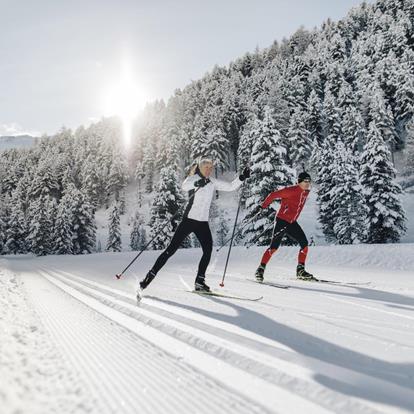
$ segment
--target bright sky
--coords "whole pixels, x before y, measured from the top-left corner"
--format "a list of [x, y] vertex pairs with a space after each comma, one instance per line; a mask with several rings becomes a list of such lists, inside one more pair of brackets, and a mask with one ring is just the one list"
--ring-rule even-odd
[[[345, 16], [350, 8], [361, 3], [360, 0], [163, 0], [0, 0], [0, 135], [15, 135], [19, 133], [54, 133], [64, 125], [73, 128], [114, 112], [125, 111], [125, 101], [121, 92], [132, 83], [136, 94], [126, 102], [138, 107], [148, 100], [169, 97], [176, 88], [182, 88], [192, 80], [199, 78], [216, 64], [224, 65], [258, 46], [267, 47], [276, 39], [288, 37], [302, 25], [308, 28], [318, 26], [329, 17], [336, 20]], [[128, 110], [126, 116], [132, 116]]]

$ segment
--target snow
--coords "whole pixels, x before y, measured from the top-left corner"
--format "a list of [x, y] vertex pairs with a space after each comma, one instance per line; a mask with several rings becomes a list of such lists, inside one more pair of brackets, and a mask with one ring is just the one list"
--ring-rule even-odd
[[238, 413], [399, 413], [414, 412], [412, 393], [414, 384], [414, 244], [337, 246], [316, 246], [310, 248], [307, 269], [319, 277], [350, 283], [341, 285], [312, 283], [294, 280], [294, 273], [298, 248], [284, 246], [273, 257], [265, 273], [266, 280], [289, 284], [287, 290], [258, 285], [247, 280], [253, 274], [264, 248], [234, 247], [223, 289], [219, 287], [227, 251], [214, 252], [206, 281], [216, 290], [248, 296], [264, 296], [258, 303], [193, 295], [185, 291], [184, 284], [192, 285], [201, 249], [181, 249], [173, 256], [146, 291], [140, 307], [135, 304], [135, 289], [138, 280], [144, 276], [160, 252], [145, 252], [120, 281], [113, 277], [134, 257], [135, 252], [107, 253], [77, 256], [5, 256], [0, 263], [0, 325], [1, 329], [0, 402], [2, 413], [67, 412], [132, 413], [161, 412], [200, 413], [215, 412]]

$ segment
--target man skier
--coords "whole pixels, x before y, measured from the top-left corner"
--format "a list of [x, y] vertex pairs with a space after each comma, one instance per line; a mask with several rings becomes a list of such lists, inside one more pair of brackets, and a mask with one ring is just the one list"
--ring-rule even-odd
[[241, 175], [230, 183], [215, 179], [210, 177], [213, 170], [213, 161], [205, 158], [201, 160], [193, 168], [189, 175], [182, 184], [182, 189], [189, 192], [190, 199], [186, 207], [183, 218], [176, 230], [174, 235], [165, 251], [160, 255], [151, 269], [143, 280], [139, 283], [138, 296], [141, 297], [141, 290], [146, 288], [151, 282], [170, 257], [175, 253], [184, 240], [189, 234], [194, 233], [201, 244], [203, 254], [199, 263], [197, 275], [195, 281], [195, 290], [200, 291], [209, 292], [210, 288], [205, 282], [205, 273], [210, 260], [212, 249], [212, 237], [208, 222], [211, 203], [216, 190], [223, 191], [233, 191], [239, 188], [242, 183], [245, 179], [250, 177], [250, 171], [248, 167], [245, 168]]
[[298, 279], [309, 280], [314, 279], [313, 275], [309, 273], [305, 270], [305, 263], [308, 250], [308, 241], [301, 227], [297, 222], [297, 220], [303, 208], [310, 191], [311, 181], [310, 174], [303, 172], [298, 175], [298, 184], [293, 186], [286, 187], [278, 191], [274, 191], [268, 195], [260, 207], [264, 209], [268, 207], [274, 200], [281, 199], [281, 205], [277, 214], [270, 247], [265, 252], [262, 257], [260, 265], [255, 274], [256, 281], [263, 282], [265, 268], [270, 259], [280, 246], [282, 238], [286, 234], [291, 238], [297, 241], [300, 245], [296, 275]]

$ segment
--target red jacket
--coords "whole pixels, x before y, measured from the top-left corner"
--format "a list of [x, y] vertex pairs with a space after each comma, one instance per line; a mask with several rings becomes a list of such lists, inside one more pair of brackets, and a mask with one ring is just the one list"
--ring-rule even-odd
[[299, 185], [292, 186], [286, 187], [278, 191], [274, 191], [268, 195], [262, 204], [262, 208], [266, 208], [276, 199], [281, 199], [281, 205], [276, 217], [291, 223], [297, 220], [303, 208], [310, 190], [302, 190]]

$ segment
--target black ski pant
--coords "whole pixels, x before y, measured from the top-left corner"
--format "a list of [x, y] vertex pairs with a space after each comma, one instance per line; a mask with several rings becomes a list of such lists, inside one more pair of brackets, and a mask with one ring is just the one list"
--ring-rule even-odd
[[299, 224], [295, 220], [292, 224], [284, 220], [277, 218], [275, 225], [272, 239], [269, 247], [262, 256], [261, 263], [262, 266], [266, 266], [269, 261], [274, 253], [279, 247], [284, 236], [286, 234], [291, 238], [299, 243], [301, 248], [299, 252], [298, 259], [298, 264], [304, 265], [305, 263], [308, 251], [308, 241], [302, 229]]
[[198, 271], [197, 275], [204, 276], [211, 257], [213, 243], [210, 229], [207, 221], [199, 221], [187, 218], [184, 218], [178, 226], [173, 237], [170, 242], [169, 246], [165, 250], [157, 259], [152, 269], [155, 274], [163, 267], [168, 260], [177, 250], [186, 237], [192, 233], [195, 234], [201, 245], [203, 254], [199, 263]]
[[295, 221], [291, 223], [281, 219], [276, 218], [276, 222], [270, 247], [272, 249], [278, 249], [285, 234], [286, 234], [292, 239], [298, 242], [302, 250], [308, 246], [308, 242], [307, 238], [300, 225]]

